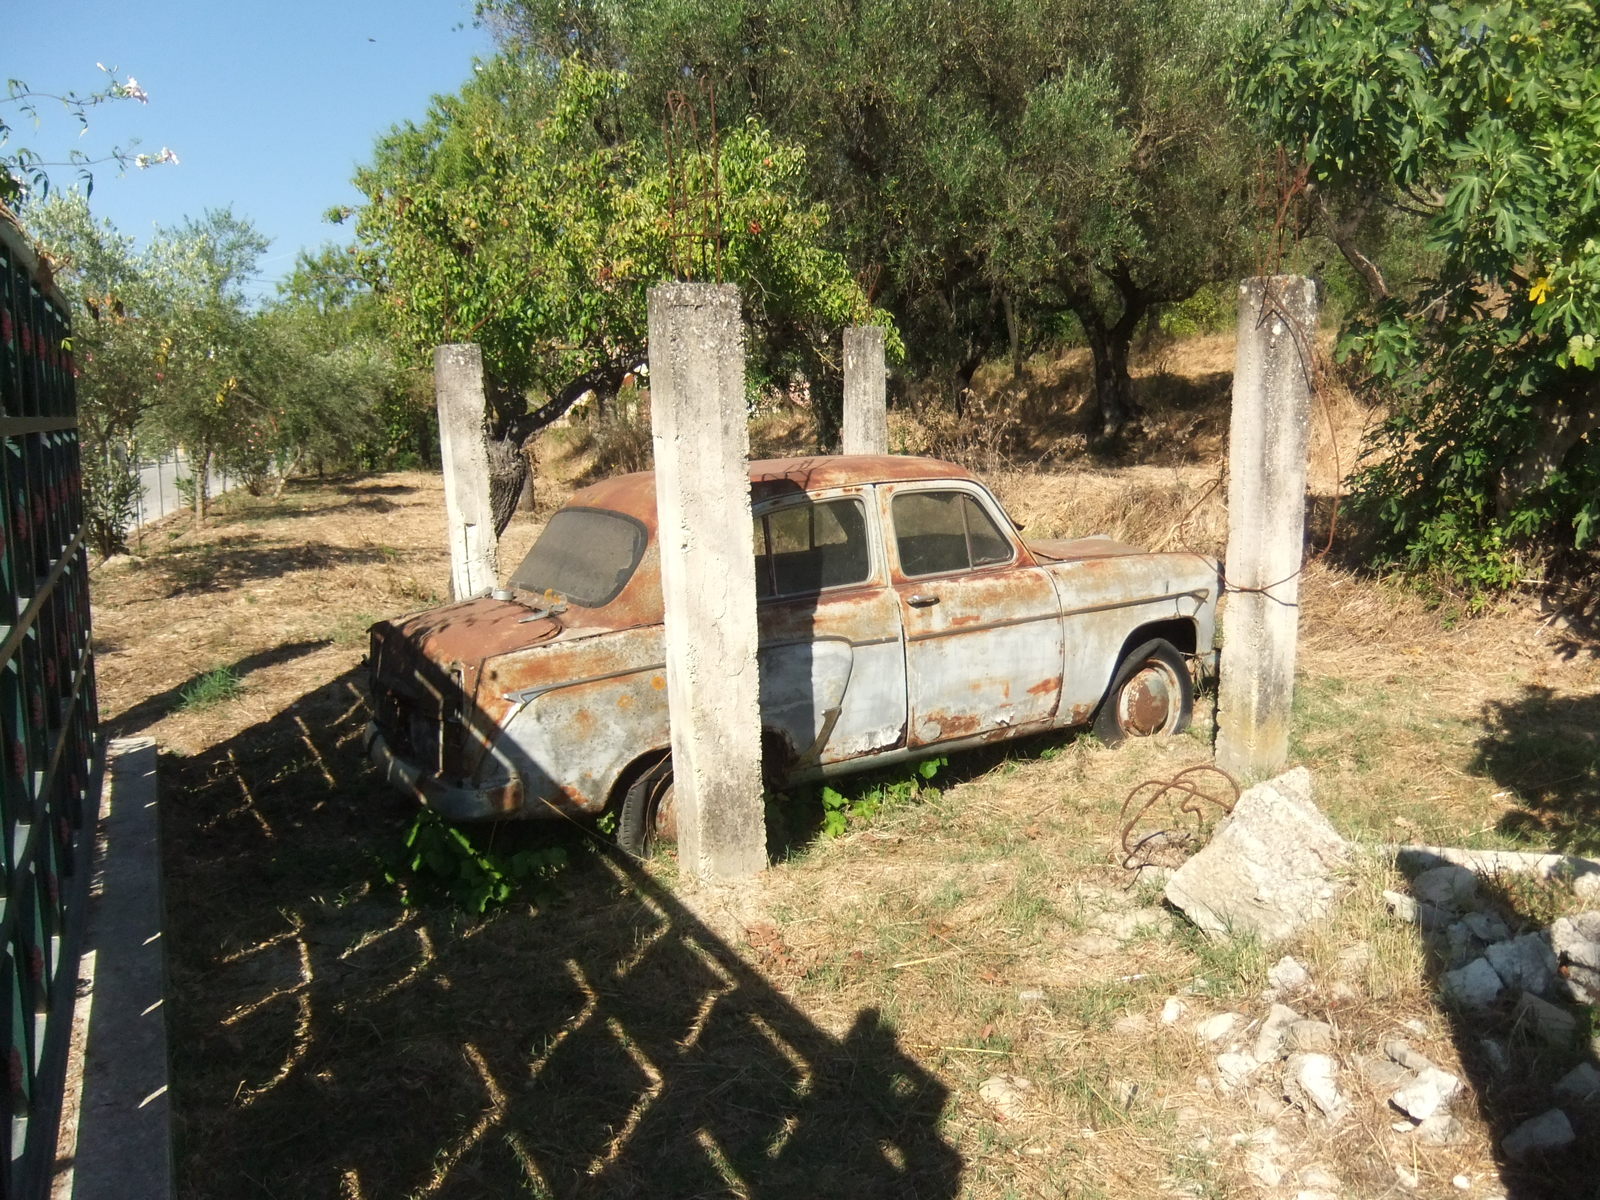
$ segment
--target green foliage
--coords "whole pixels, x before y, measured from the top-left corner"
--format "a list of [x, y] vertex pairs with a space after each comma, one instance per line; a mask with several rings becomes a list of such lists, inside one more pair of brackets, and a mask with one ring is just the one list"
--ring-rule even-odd
[[1600, 324], [1600, 112], [1593, 65], [1600, 57], [1600, 24], [1590, 3], [1549, 0], [1422, 4], [1374, 0], [1350, 7], [1295, 0], [1261, 34], [1244, 74], [1243, 95], [1269, 134], [1306, 163], [1312, 183], [1349, 211], [1382, 205], [1413, 218], [1434, 267], [1409, 294], [1384, 297], [1348, 326], [1339, 353], [1367, 373], [1394, 413], [1358, 478], [1357, 504], [1382, 529], [1390, 555], [1413, 568], [1446, 572], [1473, 588], [1505, 586], [1524, 576], [1527, 555], [1549, 545], [1594, 546], [1600, 523], [1600, 397], [1592, 349]]
[[446, 902], [478, 915], [507, 903], [521, 891], [549, 879], [566, 866], [567, 854], [563, 847], [524, 848], [507, 853], [493, 849], [494, 829], [466, 828], [449, 823], [432, 809], [422, 808], [405, 835], [402, 851], [385, 872], [386, 879], [399, 887], [406, 905]]
[[571, 59], [553, 65], [510, 50], [484, 65], [458, 95], [440, 98], [424, 125], [400, 127], [379, 144], [374, 161], [355, 180], [368, 199], [356, 222], [363, 270], [381, 296], [383, 321], [415, 363], [424, 361], [436, 344], [468, 340], [482, 345], [487, 371], [512, 394], [542, 393], [565, 403], [594, 386], [611, 393], [645, 356], [646, 293], [665, 279], [697, 279], [740, 284], [754, 360], [797, 350], [819, 362], [844, 324], [888, 319], [872, 309], [842, 258], [821, 245], [825, 211], [793, 198], [805, 157], [751, 121], [665, 144], [656, 122], [635, 131], [619, 127], [614, 108], [628, 76]]
[[918, 800], [930, 793], [937, 794], [937, 789], [931, 787], [931, 782], [948, 761], [945, 757], [937, 757], [916, 763], [874, 771], [845, 780], [843, 789], [824, 784], [817, 790], [824, 812], [822, 831], [827, 837], [839, 837], [850, 827], [871, 823], [879, 814]]
[[1107, 403], [1127, 405], [1127, 341], [1150, 304], [1180, 300], [1202, 282], [1232, 273], [1251, 157], [1241, 150], [1227, 101], [1224, 68], [1250, 0], [1049, 0], [951, 5], [941, 0], [672, 0], [595, 5], [582, 0], [491, 0], [483, 5], [508, 43], [535, 52], [545, 67], [575, 57], [599, 70], [628, 70], [610, 109], [628, 129], [659, 122], [663, 99], [695, 80], [714, 90], [725, 126], [752, 118], [804, 151], [803, 193], [829, 206], [828, 240], [845, 254], [905, 335], [914, 366], [951, 374], [959, 386], [981, 359], [1014, 341], [1023, 353], [1070, 312], [1096, 335], [1091, 341], [1115, 393]]
[[242, 695], [242, 683], [232, 667], [220, 667], [194, 678], [180, 690], [180, 707], [182, 711], [193, 712], [204, 711], [235, 699]]

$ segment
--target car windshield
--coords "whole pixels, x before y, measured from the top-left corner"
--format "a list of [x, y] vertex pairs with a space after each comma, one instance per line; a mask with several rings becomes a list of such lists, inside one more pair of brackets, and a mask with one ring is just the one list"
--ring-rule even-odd
[[568, 508], [557, 511], [511, 579], [512, 586], [529, 591], [558, 593], [570, 603], [587, 608], [602, 608], [618, 595], [632, 575], [643, 554], [647, 539], [645, 527], [633, 518], [604, 509]]

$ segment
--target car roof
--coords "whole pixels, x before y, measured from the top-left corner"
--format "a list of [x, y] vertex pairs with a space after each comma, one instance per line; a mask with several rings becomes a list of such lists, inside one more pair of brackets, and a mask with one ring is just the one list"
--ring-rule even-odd
[[[950, 462], [927, 457], [886, 455], [820, 455], [816, 456], [755, 460], [748, 463], [752, 503], [789, 494], [876, 483], [937, 479], [974, 480], [970, 472]], [[609, 509], [631, 515], [654, 526], [656, 509], [655, 472], [645, 471], [609, 478], [577, 491], [568, 505]]]

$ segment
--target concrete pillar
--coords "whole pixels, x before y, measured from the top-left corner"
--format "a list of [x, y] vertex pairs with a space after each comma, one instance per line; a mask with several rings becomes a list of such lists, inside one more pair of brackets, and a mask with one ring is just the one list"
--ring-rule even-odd
[[747, 460], [748, 443], [740, 298], [732, 285], [665, 284], [649, 294], [649, 370], [665, 626], [666, 679], [671, 721], [675, 815], [680, 863], [695, 878], [723, 881], [750, 877], [767, 866], [760, 759], [755, 581]]
[[490, 474], [485, 432], [486, 410], [481, 348], [473, 344], [449, 344], [436, 347], [434, 369], [447, 516], [447, 536], [451, 557], [451, 594], [454, 599], [471, 598], [497, 586], [497, 542], [490, 502]]
[[848, 327], [844, 332], [844, 391], [842, 449], [845, 454], [888, 454], [884, 329], [878, 326]]
[[1247, 279], [1240, 286], [1240, 305], [1229, 446], [1229, 532], [1225, 569], [1229, 589], [1224, 612], [1216, 764], [1246, 781], [1274, 775], [1284, 766], [1288, 753], [1298, 622], [1298, 575], [1303, 559], [1310, 373], [1319, 308], [1315, 282], [1299, 275]]

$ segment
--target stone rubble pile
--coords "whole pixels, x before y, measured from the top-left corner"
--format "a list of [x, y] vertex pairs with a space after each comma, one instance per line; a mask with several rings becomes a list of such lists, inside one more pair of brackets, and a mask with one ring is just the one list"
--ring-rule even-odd
[[1600, 1100], [1600, 1073], [1592, 1064], [1593, 1047], [1576, 1045], [1579, 1020], [1568, 1004], [1590, 1005], [1600, 1001], [1600, 910], [1557, 919], [1550, 927], [1516, 933], [1484, 902], [1477, 873], [1457, 863], [1441, 862], [1422, 871], [1411, 880], [1411, 895], [1383, 893], [1394, 915], [1417, 925], [1441, 965], [1440, 990], [1445, 1000], [1486, 1029], [1478, 1048], [1493, 1072], [1503, 1075], [1515, 1065], [1510, 1043], [1517, 1037], [1541, 1046], [1547, 1054], [1566, 1052], [1577, 1063], [1550, 1088], [1557, 1105], [1527, 1120], [1502, 1139], [1501, 1148], [1509, 1160], [1520, 1161], [1570, 1145], [1576, 1138], [1571, 1118]]

